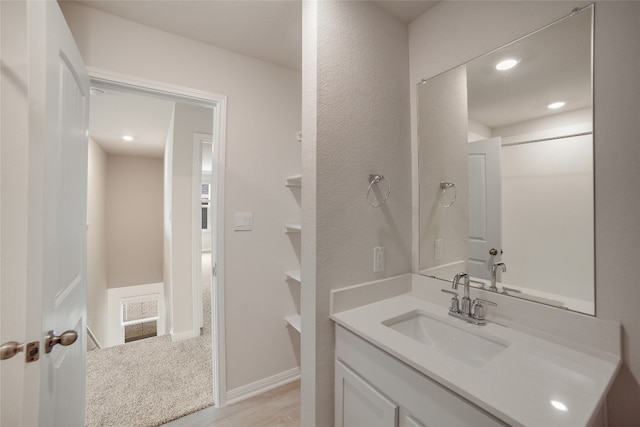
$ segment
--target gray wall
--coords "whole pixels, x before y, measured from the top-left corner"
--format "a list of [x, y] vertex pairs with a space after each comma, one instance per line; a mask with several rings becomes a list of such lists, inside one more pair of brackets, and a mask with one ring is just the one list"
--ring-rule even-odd
[[[303, 64], [317, 64], [316, 71], [303, 68], [304, 81], [303, 134], [304, 187], [303, 202], [303, 286], [302, 309], [303, 323], [302, 346], [303, 381], [302, 425], [333, 426], [333, 329], [329, 316], [329, 293], [333, 289], [410, 272], [411, 254], [411, 209], [410, 142], [407, 27], [369, 2], [320, 2], [316, 5], [305, 5]], [[371, 207], [366, 198], [369, 174], [382, 174], [390, 181], [392, 192], [387, 204], [379, 208]], [[373, 273], [373, 249], [376, 245], [386, 248], [386, 270], [380, 273]]]
[[101, 344], [106, 343], [108, 334], [107, 313], [108, 297], [107, 293], [106, 240], [106, 201], [107, 183], [106, 179], [107, 155], [101, 147], [93, 140], [89, 139], [88, 153], [87, 214], [88, 221], [87, 236], [87, 323]]
[[107, 280], [110, 288], [163, 282], [163, 158], [153, 157], [108, 155], [106, 166], [107, 192], [106, 200]]
[[619, 321], [623, 326], [624, 352], [625, 363], [608, 397], [610, 426], [640, 426], [640, 315], [640, 288], [638, 284], [638, 261], [640, 257], [640, 221], [638, 217], [640, 210], [640, 146], [638, 140], [640, 133], [640, 56], [640, 2], [597, 2], [596, 7], [595, 32], [595, 112], [594, 135], [595, 140], [596, 262], [596, 317]]
[[[420, 250], [420, 270], [460, 262], [466, 263], [468, 256], [469, 238], [468, 167], [463, 167], [468, 161], [468, 147], [467, 136], [468, 120], [466, 67], [459, 67], [418, 86], [421, 115], [419, 121], [419, 132], [423, 140], [419, 155], [420, 172], [419, 199], [423, 209], [420, 219], [419, 239], [426, 242]], [[442, 239], [444, 248], [442, 258], [435, 259], [435, 238]], [[444, 196], [439, 186], [440, 181], [452, 182], [456, 185], [455, 189], [448, 189]], [[442, 207], [453, 201], [452, 194], [456, 194], [455, 203], [447, 208]]]
[[[202, 278], [193, 278], [192, 261], [192, 242], [195, 237], [192, 232], [192, 205], [193, 143], [194, 133], [212, 134], [213, 128], [213, 109], [179, 103], [175, 103], [172, 145], [171, 179], [172, 183], [170, 191], [171, 217], [171, 277], [170, 281], [172, 330], [172, 334], [181, 334], [189, 331], [196, 336], [200, 333], [200, 324], [194, 324], [193, 312], [196, 308], [194, 307], [193, 282]], [[195, 173], [199, 175], [198, 169]]]

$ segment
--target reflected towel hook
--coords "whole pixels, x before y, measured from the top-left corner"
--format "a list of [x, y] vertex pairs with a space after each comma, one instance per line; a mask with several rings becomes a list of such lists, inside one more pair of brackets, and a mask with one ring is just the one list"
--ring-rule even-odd
[[374, 174], [369, 174], [369, 184], [366, 197], [369, 202], [369, 196], [372, 190], [374, 184], [377, 184], [383, 181], [387, 182], [387, 190], [386, 195], [381, 202], [377, 203], [373, 202], [370, 202], [370, 205], [375, 208], [379, 207], [386, 203], [389, 198], [391, 190], [389, 181], [382, 175]]
[[[452, 206], [455, 202], [457, 197], [457, 189], [454, 183], [452, 182], [441, 181], [440, 183], [441, 195], [438, 201], [439, 204], [445, 208], [448, 208]], [[452, 188], [453, 190], [453, 199], [447, 204], [443, 204], [442, 199], [446, 193], [446, 191]]]

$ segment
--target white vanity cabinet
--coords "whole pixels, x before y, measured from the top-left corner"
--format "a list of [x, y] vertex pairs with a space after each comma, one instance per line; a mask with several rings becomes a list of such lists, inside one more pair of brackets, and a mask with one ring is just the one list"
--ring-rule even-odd
[[336, 382], [335, 389], [336, 402], [342, 403], [336, 406], [336, 427], [354, 427], [358, 426], [377, 427], [397, 427], [399, 407], [357, 374], [338, 360], [335, 367]]
[[428, 427], [445, 426], [494, 427], [507, 425], [481, 409], [382, 350], [336, 324], [335, 404], [335, 427], [371, 427], [375, 426]]

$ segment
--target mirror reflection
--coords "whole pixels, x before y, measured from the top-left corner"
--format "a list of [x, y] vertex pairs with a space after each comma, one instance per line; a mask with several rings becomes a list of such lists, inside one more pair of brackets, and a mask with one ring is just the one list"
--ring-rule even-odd
[[594, 315], [594, 231], [592, 109], [592, 29], [593, 7], [589, 6], [532, 34], [442, 74], [418, 84], [420, 235], [420, 274], [450, 280], [461, 270], [469, 273], [475, 286], [530, 300]]

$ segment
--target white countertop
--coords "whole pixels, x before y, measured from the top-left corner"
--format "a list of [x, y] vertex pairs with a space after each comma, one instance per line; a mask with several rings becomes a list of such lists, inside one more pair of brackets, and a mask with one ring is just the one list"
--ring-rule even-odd
[[[470, 401], [505, 422], [515, 426], [587, 426], [595, 415], [605, 397], [621, 363], [620, 356], [587, 347], [578, 350], [573, 346], [558, 344], [557, 340], [551, 341], [511, 328], [492, 323], [482, 326], [476, 326], [450, 316], [446, 308], [409, 294], [404, 294], [331, 315], [334, 321]], [[509, 342], [509, 346], [481, 367], [474, 366], [447, 356], [436, 347], [430, 347], [386, 326], [381, 322], [415, 310], [420, 310], [465, 330], [488, 337]], [[553, 407], [551, 401], [562, 402], [567, 408], [566, 412]]]

